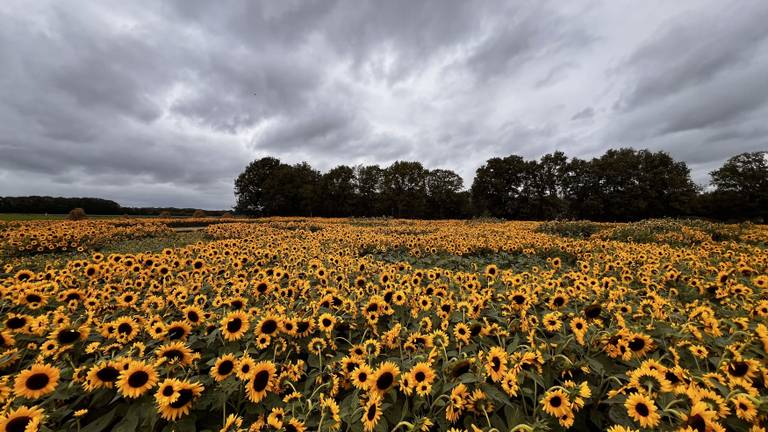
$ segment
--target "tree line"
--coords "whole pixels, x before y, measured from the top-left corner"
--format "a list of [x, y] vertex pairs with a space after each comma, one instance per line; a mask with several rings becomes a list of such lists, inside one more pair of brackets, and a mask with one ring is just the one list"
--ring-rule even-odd
[[[75, 209], [82, 209], [87, 215], [116, 215], [149, 216], [163, 215], [176, 216], [192, 216], [200, 213], [200, 209], [190, 208], [160, 207], [124, 207], [114, 201], [105, 199], [88, 197], [62, 197], [40, 196], [17, 196], [15, 197], [0, 197], [0, 213], [61, 214], [66, 214]], [[220, 216], [227, 212], [226, 210], [209, 210], [204, 213], [210, 216]]]
[[466, 191], [461, 177], [449, 169], [426, 169], [419, 161], [398, 161], [385, 168], [378, 165], [338, 166], [322, 174], [305, 162], [291, 165], [271, 156], [252, 161], [235, 180], [236, 212], [241, 214], [267, 216], [325, 216], [334, 217], [357, 216], [388, 216], [400, 218], [455, 219], [474, 217], [537, 220], [564, 219], [586, 219], [598, 221], [625, 221], [663, 217], [704, 217], [722, 220], [765, 220], [768, 215], [768, 154], [764, 152], [743, 153], [731, 158], [711, 174], [711, 184], [704, 189], [693, 182], [686, 162], [674, 160], [667, 152], [623, 148], [607, 150], [603, 155], [589, 160], [569, 157], [558, 151], [530, 161], [516, 155], [491, 158], [477, 170], [471, 187]]

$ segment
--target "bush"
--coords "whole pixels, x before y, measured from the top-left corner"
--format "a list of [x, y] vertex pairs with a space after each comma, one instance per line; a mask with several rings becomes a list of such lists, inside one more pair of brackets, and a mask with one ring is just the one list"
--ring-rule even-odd
[[159, 215], [160, 218], [168, 218], [172, 217], [172, 214], [168, 211], [161, 211]]
[[222, 220], [223, 219], [230, 219], [234, 218], [234, 215], [230, 212], [226, 212], [221, 215]]
[[207, 213], [203, 210], [197, 209], [199, 210], [195, 210], [192, 215], [193, 218], [203, 218], [207, 217]]
[[87, 216], [85, 212], [82, 208], [75, 208], [70, 211], [68, 215], [68, 219], [71, 220], [82, 220], [87, 218]]
[[540, 224], [536, 231], [542, 233], [561, 236], [561, 237], [572, 238], [588, 238], [603, 229], [603, 227], [596, 223], [588, 221], [549, 221]]

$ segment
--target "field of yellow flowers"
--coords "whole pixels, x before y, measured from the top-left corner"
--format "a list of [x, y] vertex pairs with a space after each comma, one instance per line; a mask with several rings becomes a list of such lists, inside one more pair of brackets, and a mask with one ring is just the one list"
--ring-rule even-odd
[[108, 244], [174, 236], [167, 220], [34, 221], [0, 223], [0, 432], [65, 431], [513, 431], [580, 430], [765, 431], [768, 425], [768, 234], [765, 226], [716, 225], [698, 221], [649, 221], [633, 224], [597, 224], [585, 222], [417, 221], [382, 219], [321, 219], [273, 218], [212, 222], [193, 244], [159, 250], [103, 249]]

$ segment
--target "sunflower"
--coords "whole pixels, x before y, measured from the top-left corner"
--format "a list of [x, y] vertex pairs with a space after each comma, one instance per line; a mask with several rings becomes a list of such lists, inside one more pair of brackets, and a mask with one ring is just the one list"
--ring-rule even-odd
[[191, 326], [187, 322], [183, 321], [175, 321], [165, 326], [165, 337], [169, 340], [183, 340], [190, 334], [191, 330]]
[[248, 381], [246, 385], [248, 397], [252, 402], [256, 403], [260, 402], [273, 387], [276, 370], [274, 363], [267, 361], [263, 361], [256, 364], [253, 369], [252, 378]]
[[[281, 320], [277, 315], [273, 314], [267, 314], [259, 321], [256, 327], [256, 335], [266, 335], [271, 336], [277, 332], [280, 328], [281, 324]], [[301, 330], [303, 322], [299, 322], [297, 325], [297, 332], [302, 334]]]
[[627, 410], [628, 415], [637, 422], [644, 428], [655, 428], [660, 422], [661, 417], [655, 404], [654, 401], [642, 393], [637, 392], [628, 396], [628, 397], [624, 405]]
[[112, 388], [119, 377], [120, 371], [116, 364], [112, 361], [103, 361], [90, 368], [87, 374], [85, 385], [86, 390], [91, 391], [100, 388]]
[[200, 324], [204, 322], [205, 316], [203, 309], [195, 305], [186, 307], [183, 311], [185, 319], [190, 325], [195, 326]]
[[630, 337], [628, 344], [628, 348], [638, 357], [642, 357], [650, 351], [653, 347], [653, 340], [648, 336], [644, 334], [640, 333], [635, 333]]
[[153, 367], [140, 361], [130, 361], [125, 369], [120, 372], [117, 382], [117, 387], [120, 393], [129, 398], [137, 398], [153, 387], [156, 383], [158, 378], [157, 373]]
[[295, 418], [291, 418], [285, 425], [284, 423], [284, 428], [285, 432], [306, 432], [306, 426], [299, 420]]
[[34, 407], [21, 406], [16, 409], [9, 411], [0, 417], [0, 431], [5, 432], [37, 432], [44, 417], [44, 412], [41, 408]]
[[237, 432], [241, 430], [243, 419], [239, 416], [234, 414], [230, 414], [226, 419], [225, 423], [219, 431], [220, 432]]
[[370, 432], [375, 428], [379, 421], [382, 415], [381, 399], [377, 397], [371, 397], [363, 406], [364, 410], [362, 420], [365, 431]]
[[359, 389], [363, 390], [367, 390], [371, 386], [373, 373], [372, 369], [366, 364], [362, 364], [353, 371], [351, 375], [351, 381], [353, 386]]
[[485, 369], [493, 382], [499, 382], [503, 377], [506, 371], [507, 367], [508, 354], [503, 348], [496, 346], [491, 348], [486, 357]]
[[238, 379], [245, 381], [249, 380], [253, 376], [254, 370], [256, 363], [250, 356], [244, 355], [236, 362], [235, 367], [235, 374]]
[[464, 344], [468, 344], [470, 339], [470, 330], [468, 325], [464, 323], [459, 323], [454, 326], [453, 333], [455, 337], [460, 343]]
[[430, 393], [432, 384], [436, 376], [429, 363], [425, 362], [420, 362], [413, 366], [413, 368], [409, 371], [408, 375], [411, 380], [416, 391], [421, 396], [425, 396]]
[[397, 377], [400, 373], [400, 369], [395, 363], [387, 361], [381, 364], [371, 378], [372, 383], [370, 389], [379, 394], [384, 394], [396, 384]]
[[0, 331], [0, 347], [3, 348], [11, 347], [15, 345], [15, 340], [10, 332], [6, 331]]
[[[177, 395], [169, 397], [160, 397], [158, 404], [158, 410], [160, 417], [166, 420], [174, 421], [190, 412], [192, 408], [192, 403], [200, 397], [204, 389], [203, 384], [192, 382], [179, 380], [175, 380], [172, 384]], [[167, 392], [168, 387], [161, 384], [161, 388]]]
[[178, 390], [180, 381], [177, 379], [173, 379], [169, 378], [160, 383], [154, 397], [158, 407], [163, 406], [175, 401], [179, 396]]
[[127, 342], [132, 340], [138, 335], [139, 331], [139, 327], [135, 320], [130, 317], [121, 317], [116, 320], [113, 324], [115, 331], [116, 335], [113, 335], [117, 340], [123, 342]]
[[225, 354], [217, 359], [210, 373], [216, 382], [221, 382], [232, 374], [235, 370], [236, 358], [233, 354]]
[[20, 332], [24, 333], [28, 332], [30, 325], [33, 319], [31, 316], [27, 315], [15, 314], [11, 313], [5, 320], [5, 326], [8, 330]]
[[716, 422], [717, 412], [710, 409], [706, 402], [697, 402], [692, 405], [690, 412], [685, 419], [685, 426], [696, 431], [704, 431], [708, 432], [715, 431], [724, 431], [724, 428], [720, 424]]
[[221, 321], [221, 331], [225, 340], [230, 341], [234, 341], [240, 339], [246, 332], [249, 326], [249, 319], [246, 313], [241, 311], [236, 311], [228, 313]]
[[552, 312], [545, 315], [542, 319], [542, 323], [546, 331], [551, 332], [555, 332], [559, 331], [562, 327], [562, 321], [560, 320], [561, 312]]
[[24, 397], [30, 399], [36, 399], [40, 397], [53, 392], [58, 384], [60, 373], [59, 369], [46, 364], [34, 364], [28, 369], [21, 371], [17, 376], [14, 383], [14, 393], [18, 396]]
[[168, 362], [175, 362], [181, 365], [187, 366], [191, 365], [200, 355], [194, 353], [188, 346], [182, 342], [171, 342], [159, 347], [155, 352], [156, 357], [159, 359], [164, 359]]
[[272, 428], [277, 429], [282, 429], [283, 423], [285, 416], [285, 409], [281, 408], [275, 406], [267, 417], [267, 424], [271, 426]]
[[569, 399], [567, 393], [560, 389], [548, 391], [540, 401], [543, 410], [554, 417], [560, 418], [571, 411]]
[[737, 417], [743, 420], [750, 422], [754, 421], [757, 417], [757, 410], [754, 403], [750, 398], [743, 394], [741, 394], [732, 398], [731, 401], [736, 411]]

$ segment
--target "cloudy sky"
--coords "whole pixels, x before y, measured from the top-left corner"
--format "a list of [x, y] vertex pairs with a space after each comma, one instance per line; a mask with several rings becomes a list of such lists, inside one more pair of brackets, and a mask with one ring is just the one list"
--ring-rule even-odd
[[662, 149], [690, 165], [695, 181], [706, 185], [709, 172], [733, 154], [768, 149], [768, 2], [764, 1], [470, 1], [466, 0], [306, 1], [49, 1], [3, 0], [0, 4], [0, 195], [99, 196], [128, 205], [163, 205], [228, 209], [233, 203], [233, 180], [249, 161], [268, 154], [290, 163], [306, 161], [323, 171], [338, 164], [376, 163], [386, 165], [396, 160], [420, 160], [429, 168], [450, 168], [462, 174], [468, 187], [475, 169], [490, 157], [517, 154], [533, 159], [556, 149], [586, 159], [613, 147]]

